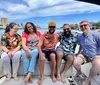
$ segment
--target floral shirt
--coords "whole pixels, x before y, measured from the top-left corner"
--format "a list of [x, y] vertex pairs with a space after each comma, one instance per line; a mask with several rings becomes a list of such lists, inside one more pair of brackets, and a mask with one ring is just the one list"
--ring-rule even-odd
[[27, 46], [30, 50], [34, 50], [33, 49], [37, 48], [38, 43], [39, 41], [39, 37], [37, 35], [33, 38], [29, 35], [28, 39]]
[[38, 31], [37, 31], [35, 36], [33, 38], [31, 35], [24, 32], [22, 34], [22, 38], [25, 38], [26, 40], [26, 45], [28, 49], [32, 50], [36, 48], [37, 48], [38, 42], [39, 42], [39, 38], [41, 35], [42, 34]]
[[71, 33], [71, 35], [69, 37], [65, 35], [64, 34], [62, 31], [60, 34], [59, 32], [60, 38], [60, 45], [56, 48], [60, 48], [64, 50], [64, 54], [71, 53], [73, 54], [75, 50], [77, 43], [77, 39], [78, 33], [77, 32], [75, 33]]
[[1, 37], [1, 45], [6, 47], [6, 48], [10, 50], [14, 50], [17, 46], [21, 46], [21, 36], [18, 34], [13, 35], [15, 36], [11, 36], [9, 32], [8, 33], [4, 33]]

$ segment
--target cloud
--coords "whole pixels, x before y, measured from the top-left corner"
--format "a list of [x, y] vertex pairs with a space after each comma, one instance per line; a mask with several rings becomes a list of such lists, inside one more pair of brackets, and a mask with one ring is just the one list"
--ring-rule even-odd
[[[27, 4], [21, 3], [7, 2], [1, 1], [0, 6], [0, 17], [8, 17], [8, 18], [13, 20], [20, 19], [25, 19], [33, 17], [46, 16], [51, 16], [62, 15], [77, 14], [88, 12], [90, 13], [92, 12], [96, 12], [100, 10], [100, 6], [92, 4], [82, 2], [71, 0], [24, 0], [22, 1], [26, 3]], [[6, 4], [5, 5], [5, 6], [2, 5]]]
[[10, 4], [8, 7], [7, 11], [13, 13], [17, 13], [22, 12], [20, 13], [26, 12], [26, 8], [28, 7], [22, 4]]

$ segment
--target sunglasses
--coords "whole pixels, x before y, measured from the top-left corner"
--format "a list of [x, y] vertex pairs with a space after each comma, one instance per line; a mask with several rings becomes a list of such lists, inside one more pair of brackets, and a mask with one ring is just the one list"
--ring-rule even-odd
[[70, 28], [65, 28], [62, 30], [67, 31], [65, 30], [70, 30]]
[[55, 26], [49, 26], [49, 28], [55, 28]]
[[88, 24], [84, 24], [84, 25], [80, 25], [81, 28], [84, 26], [86, 27]]

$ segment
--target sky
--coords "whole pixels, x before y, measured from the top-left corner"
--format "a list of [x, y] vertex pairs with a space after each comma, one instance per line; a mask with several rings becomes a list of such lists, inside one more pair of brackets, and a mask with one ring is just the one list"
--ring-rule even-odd
[[66, 23], [71, 24], [77, 24], [81, 21], [83, 20], [87, 20], [91, 22], [95, 22], [100, 21], [100, 6], [84, 2], [77, 1], [73, 0], [0, 0], [0, 18], [8, 18], [9, 23], [11, 22], [15, 22], [19, 24], [23, 23], [24, 25], [27, 22], [32, 22], [36, 25], [38, 25], [43, 28], [47, 28], [48, 27], [48, 23], [51, 21], [52, 21], [56, 22], [57, 26], [57, 27], [61, 27], [62, 25]]

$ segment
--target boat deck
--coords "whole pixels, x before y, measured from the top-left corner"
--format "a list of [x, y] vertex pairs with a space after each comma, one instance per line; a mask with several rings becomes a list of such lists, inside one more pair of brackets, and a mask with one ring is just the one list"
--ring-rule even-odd
[[[4, 82], [5, 77], [1, 78], [0, 81], [1, 85], [38, 85], [38, 82], [37, 84], [39, 77], [40, 76], [34, 76], [33, 79], [33, 83], [31, 83], [25, 84], [24, 81], [24, 76], [19, 76], [20, 80], [19, 78], [19, 81], [14, 81], [16, 80], [12, 79], [8, 82]], [[43, 84], [43, 85], [71, 85], [67, 78], [66, 79], [66, 83], [64, 84], [63, 83], [58, 81], [55, 83], [54, 84], [49, 76], [45, 76], [45, 78]], [[75, 85], [75, 84], [74, 83], [74, 85]]]

